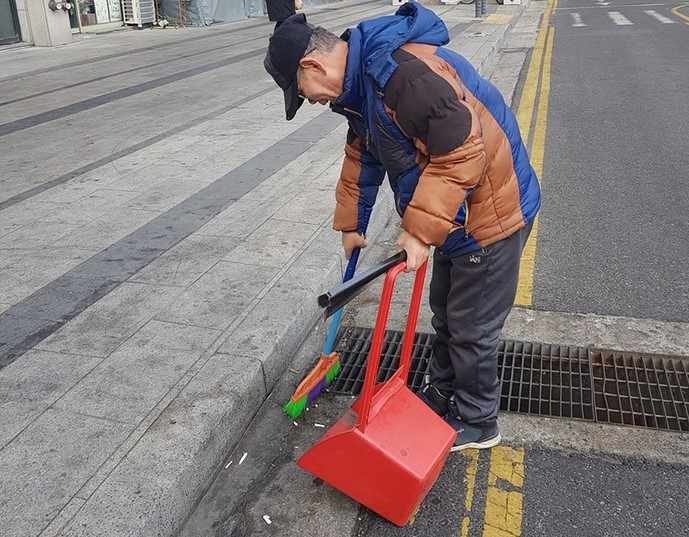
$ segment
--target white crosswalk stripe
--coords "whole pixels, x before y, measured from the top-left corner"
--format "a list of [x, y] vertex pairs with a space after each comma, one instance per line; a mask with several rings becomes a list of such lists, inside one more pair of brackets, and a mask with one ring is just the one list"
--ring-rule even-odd
[[[584, 12], [584, 15], [577, 12], [569, 12], [572, 22], [571, 27], [587, 27], [588, 23], [592, 23], [592, 16], [591, 12]], [[636, 24], [620, 12], [616, 11], [607, 11], [606, 13], [611, 22], [619, 26], [630, 26]], [[676, 24], [678, 21], [668, 17], [654, 10], [643, 10], [644, 14], [663, 24]], [[641, 18], [648, 20], [643, 17], [637, 11], [633, 13], [633, 19], [638, 23], [642, 23]], [[649, 6], [656, 4], [648, 4]], [[586, 17], [586, 23], [584, 20]]]
[[633, 23], [623, 15], [619, 12], [615, 11], [611, 11], [607, 13], [608, 15], [616, 25], [633, 25]]
[[676, 23], [676, 21], [662, 15], [653, 10], [644, 10], [644, 13], [654, 18], [660, 22], [664, 24], [672, 24]]
[[573, 22], [572, 26], [575, 27], [583, 27], [587, 26], [587, 25], [583, 23], [581, 15], [578, 13], [571, 13], [572, 18], [574, 22]]

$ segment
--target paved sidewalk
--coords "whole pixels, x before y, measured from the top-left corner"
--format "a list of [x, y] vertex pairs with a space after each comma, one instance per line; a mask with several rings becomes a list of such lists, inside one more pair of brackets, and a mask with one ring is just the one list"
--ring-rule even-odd
[[[60, 49], [21, 48], [0, 53], [0, 135], [3, 145], [0, 214], [0, 489], [0, 536], [146, 536], [175, 534], [287, 367], [293, 354], [319, 317], [315, 296], [340, 280], [343, 269], [338, 235], [329, 228], [346, 127], [341, 118], [316, 106], [305, 106], [295, 121], [285, 123], [281, 95], [261, 67], [271, 23], [263, 18], [206, 28], [118, 33], [85, 38]], [[492, 75], [501, 45], [520, 20], [538, 21], [545, 3], [536, 1], [516, 6], [490, 6], [486, 21], [473, 20], [474, 6], [433, 6], [450, 28], [452, 44], [486, 75]], [[338, 32], [364, 18], [394, 12], [388, 2], [344, 2], [305, 10], [311, 21]], [[369, 235], [374, 242], [392, 210], [391, 198], [383, 189]], [[522, 62], [494, 79], [512, 89]], [[532, 23], [523, 38], [534, 41]]]

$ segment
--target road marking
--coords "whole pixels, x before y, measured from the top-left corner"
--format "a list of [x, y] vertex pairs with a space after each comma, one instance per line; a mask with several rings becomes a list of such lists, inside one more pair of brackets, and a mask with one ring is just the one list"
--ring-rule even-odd
[[512, 18], [511, 15], [493, 13], [487, 16], [486, 19], [481, 23], [486, 24], [505, 24], [509, 23]]
[[[550, 72], [551, 66], [554, 29], [548, 26], [549, 22], [550, 8], [557, 5], [557, 0], [548, 5], [544, 14], [543, 21], [537, 40], [528, 73], [524, 91], [529, 87], [529, 92], [533, 92], [534, 96], [522, 94], [517, 117], [520, 123], [520, 128], [523, 136], [530, 131], [535, 95], [538, 84], [538, 71], [542, 70], [540, 89], [533, 140], [531, 150], [531, 163], [538, 178], [542, 178], [549, 93], [550, 89]], [[519, 306], [531, 306], [533, 299], [534, 272], [538, 226], [538, 215], [534, 221], [532, 231], [523, 251], [520, 263], [520, 274], [515, 302]], [[532, 70], [534, 62], [538, 62], [534, 74]], [[543, 56], [543, 65], [541, 70], [541, 56]], [[522, 106], [526, 107], [523, 112]], [[525, 142], [529, 139], [527, 135]], [[525, 123], [523, 127], [521, 121]]]
[[689, 3], [685, 3], [674, 7], [670, 10], [673, 14], [679, 18], [683, 19], [685, 22], [685, 24], [689, 25], [689, 16], [685, 15], [679, 11], [681, 9], [689, 7]]
[[471, 458], [465, 472], [465, 476], [467, 485], [464, 509], [465, 514], [462, 521], [461, 533], [461, 537], [468, 537], [469, 531], [471, 509], [472, 509], [473, 498], [479, 455], [479, 450], [475, 449], [469, 449], [463, 453]]
[[542, 23], [535, 43], [524, 86], [518, 107], [516, 117], [524, 144], [527, 145], [530, 137], [534, 106], [539, 82], [542, 57], [549, 20], [550, 14], [554, 8], [556, 1], [549, 0], [544, 13]]
[[537, 37], [533, 52], [516, 115], [517, 121], [524, 144], [528, 146], [528, 142], [530, 138], [533, 113], [536, 97], [540, 75], [540, 70], [547, 26], [546, 20], [548, 13], [547, 7], [546, 10], [543, 25]]
[[482, 537], [519, 537], [521, 533], [523, 506], [523, 495], [521, 491], [524, 483], [525, 469], [523, 448], [515, 449], [508, 446], [499, 446], [491, 449], [485, 514]]
[[[583, 6], [557, 7], [560, 10], [571, 10], [575, 9], [579, 10], [584, 9], [599, 9], [603, 6], [597, 5]], [[663, 6], [667, 5], [663, 3], [648, 3], [646, 4], [638, 4], [626, 5], [624, 9], [644, 7]]]
[[673, 20], [660, 14], [653, 10], [644, 10], [644, 13], [654, 18], [660, 22], [664, 24], [674, 24], [677, 22]]
[[633, 25], [633, 23], [623, 15], [619, 12], [615, 11], [611, 11], [606, 14], [612, 19], [612, 21], [617, 25]]
[[584, 23], [583, 23], [581, 15], [578, 13], [571, 13], [572, 18], [574, 22], [573, 22], [572, 26], [575, 27], [583, 27], [588, 26]]

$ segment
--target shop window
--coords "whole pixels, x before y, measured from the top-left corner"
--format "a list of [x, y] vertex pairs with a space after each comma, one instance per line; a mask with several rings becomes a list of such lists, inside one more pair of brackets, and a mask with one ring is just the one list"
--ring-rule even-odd
[[16, 7], [13, 0], [0, 0], [0, 45], [8, 44], [18, 42], [20, 39], [20, 33]]
[[78, 8], [80, 20], [82, 26], [89, 26], [99, 24], [122, 21], [122, 14], [119, 0], [78, 0]]

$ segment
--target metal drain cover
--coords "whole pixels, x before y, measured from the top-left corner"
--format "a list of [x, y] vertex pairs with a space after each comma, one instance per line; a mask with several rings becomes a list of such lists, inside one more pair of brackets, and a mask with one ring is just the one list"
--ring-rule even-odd
[[591, 384], [586, 348], [506, 340], [500, 342], [498, 352], [498, 373], [501, 384], [501, 410], [546, 416], [571, 418], [592, 420], [594, 415]]
[[689, 362], [681, 358], [659, 355], [628, 353], [591, 349], [591, 367], [593, 379], [596, 414], [596, 421], [678, 431], [689, 432]]
[[[551, 344], [502, 340], [498, 350], [498, 373], [501, 384], [500, 410], [544, 416], [568, 418], [676, 431], [689, 431], [689, 362], [679, 357], [634, 354]], [[353, 395], [359, 394], [363, 384], [366, 362], [371, 345], [372, 329], [354, 327], [342, 331], [336, 350], [340, 353], [341, 372], [330, 387], [330, 392]], [[421, 387], [430, 362], [434, 334], [419, 333], [415, 336], [408, 385], [415, 392]], [[403, 332], [386, 331], [377, 382], [387, 381], [397, 367]]]

